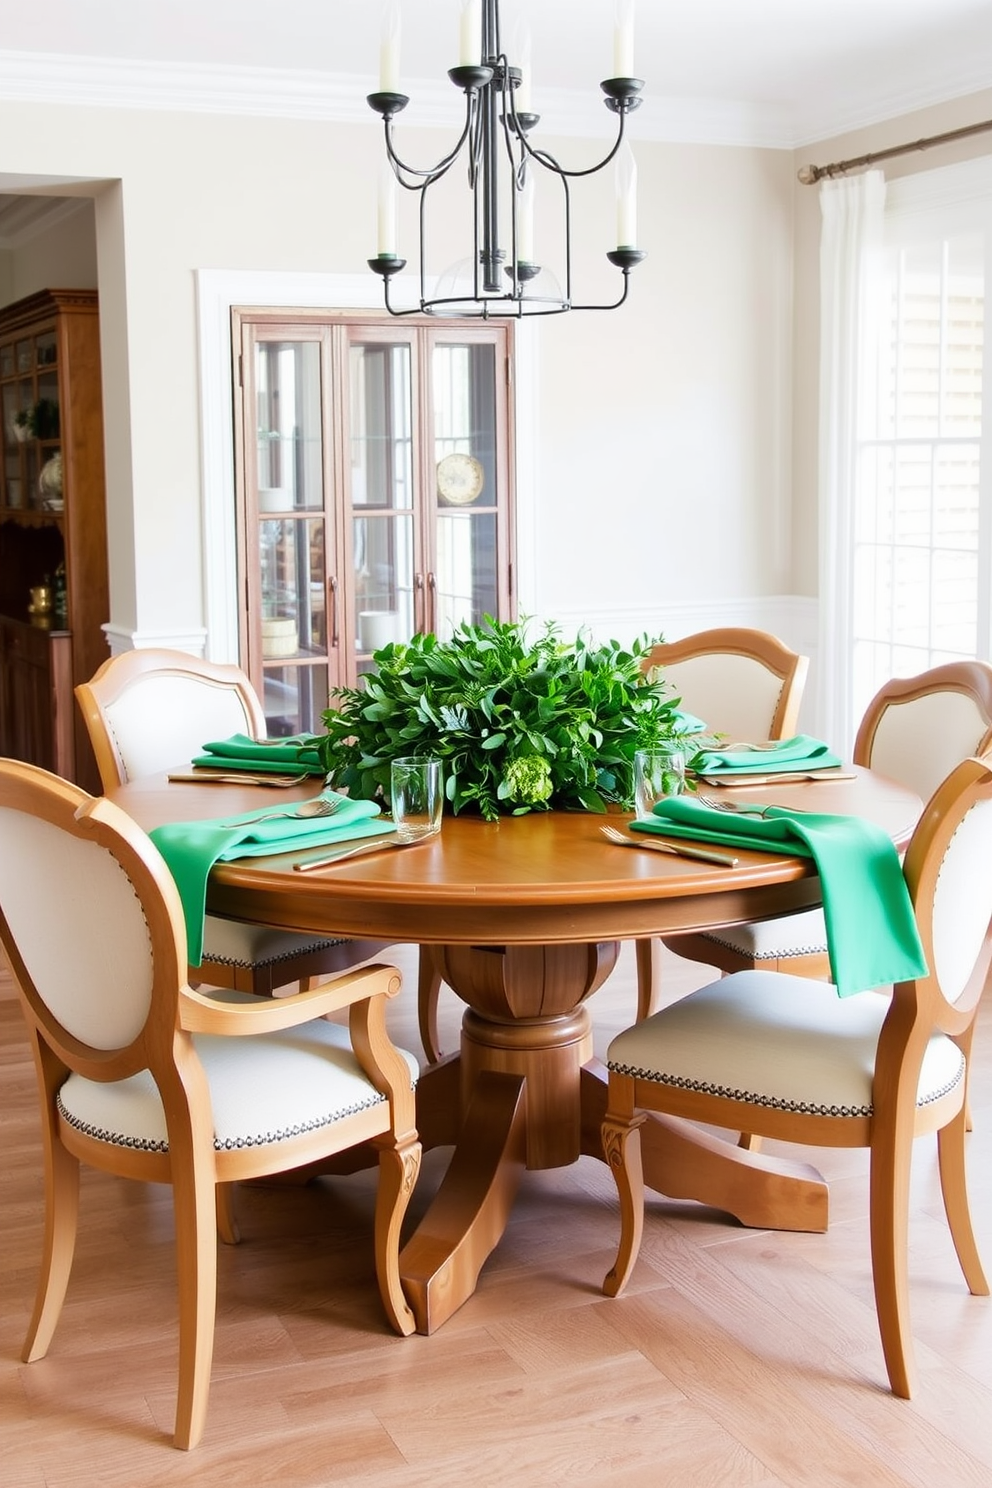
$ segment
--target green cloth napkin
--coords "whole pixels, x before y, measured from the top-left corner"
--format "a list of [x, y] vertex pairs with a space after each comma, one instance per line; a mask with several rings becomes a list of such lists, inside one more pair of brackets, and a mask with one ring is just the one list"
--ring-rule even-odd
[[703, 750], [692, 761], [692, 768], [698, 774], [738, 771], [744, 773], [768, 773], [839, 767], [843, 762], [830, 751], [826, 743], [805, 735], [799, 735], [756, 749], [743, 748]]
[[192, 761], [194, 766], [218, 768], [234, 771], [239, 769], [254, 773], [304, 773], [322, 776], [325, 772], [311, 735], [302, 734], [288, 737], [272, 743], [260, 743], [243, 734], [237, 734], [227, 739], [203, 744], [203, 753]]
[[666, 798], [655, 805], [653, 821], [632, 821], [631, 829], [761, 850], [813, 857], [819, 873], [832, 977], [840, 997], [924, 975], [927, 968], [912, 906], [896, 849], [887, 834], [873, 823], [851, 816], [788, 812], [785, 808], [768, 807], [763, 814], [726, 814], [685, 796]]
[[297, 818], [281, 816], [257, 822], [258, 811], [223, 818], [168, 824], [152, 829], [149, 835], [161, 853], [177, 883], [187, 927], [189, 965], [197, 966], [201, 963], [207, 878], [215, 862], [290, 851], [295, 848], [342, 843], [354, 839], [391, 833], [396, 829], [391, 821], [377, 820], [381, 808], [374, 802], [349, 799], [325, 792], [329, 799], [338, 799], [342, 803], [332, 816]]
[[679, 708], [674, 711], [672, 723], [674, 732], [681, 736], [704, 734], [708, 731], [704, 721], [696, 716]]

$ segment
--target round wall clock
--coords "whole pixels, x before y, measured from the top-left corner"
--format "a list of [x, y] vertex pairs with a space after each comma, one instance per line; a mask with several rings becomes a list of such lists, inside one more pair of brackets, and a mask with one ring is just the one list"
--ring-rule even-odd
[[446, 503], [454, 505], [467, 505], [475, 501], [482, 491], [484, 483], [484, 470], [480, 461], [473, 456], [462, 453], [451, 453], [441, 459], [437, 466], [436, 477], [438, 494]]

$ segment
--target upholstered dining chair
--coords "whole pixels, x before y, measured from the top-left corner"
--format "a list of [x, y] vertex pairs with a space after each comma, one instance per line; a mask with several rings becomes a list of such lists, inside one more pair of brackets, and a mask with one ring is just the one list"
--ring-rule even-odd
[[913, 1139], [936, 1131], [944, 1206], [960, 1265], [972, 1294], [989, 1294], [973, 1231], [966, 1188], [965, 1160], [968, 1072], [975, 1017], [992, 959], [992, 769], [986, 761], [970, 759], [959, 764], [930, 799], [907, 850], [903, 867], [929, 969], [929, 975], [885, 989], [839, 998], [834, 986], [777, 972], [745, 971], [718, 980], [619, 1034], [608, 1048], [609, 1094], [602, 1142], [620, 1194], [621, 1236], [617, 1259], [603, 1285], [608, 1296], [622, 1292], [637, 1257], [645, 1219], [639, 1128], [646, 1110], [786, 1141], [820, 1146], [867, 1147], [870, 1152], [870, 1235], [876, 1309], [886, 1367], [893, 1393], [909, 1398], [914, 1381], [908, 1288], [908, 1202]]
[[[722, 734], [729, 740], [756, 742], [789, 738], [797, 732], [798, 716], [808, 669], [808, 658], [790, 649], [775, 636], [761, 630], [743, 627], [724, 627], [703, 631], [670, 643], [660, 643], [646, 652], [641, 665], [647, 675], [658, 673], [671, 685], [687, 710], [704, 721], [709, 732]], [[635, 943], [639, 1017], [647, 1016], [655, 1005], [659, 981], [658, 940], [645, 938]]]
[[[257, 739], [266, 737], [265, 714], [246, 674], [236, 666], [213, 663], [180, 651], [148, 648], [123, 652], [105, 661], [89, 682], [79, 684], [75, 691], [90, 736], [104, 790], [181, 764], [199, 753], [205, 742], [243, 732]], [[376, 956], [385, 948], [382, 942], [312, 936], [208, 915], [205, 922], [203, 960], [190, 974], [194, 981], [266, 995], [297, 982], [303, 987]]]
[[[961, 758], [983, 754], [992, 747], [992, 664], [980, 661], [963, 661], [941, 665], [912, 678], [896, 678], [885, 683], [870, 703], [858, 729], [853, 752], [854, 762], [895, 780], [926, 800]], [[758, 968], [818, 978], [830, 977], [823, 910], [816, 909], [771, 919], [665, 939], [666, 946], [682, 956], [711, 965], [726, 973]]]
[[[418, 1062], [389, 1041], [385, 1021], [386, 1002], [400, 987], [399, 973], [391, 966], [370, 964], [291, 999], [265, 1000], [230, 991], [218, 1002], [186, 985], [186, 925], [175, 884], [153, 843], [119, 808], [33, 766], [0, 760], [0, 942], [9, 961], [35, 1053], [44, 1150], [46, 1222], [41, 1274], [22, 1356], [29, 1363], [47, 1354], [59, 1318], [73, 1260], [82, 1163], [122, 1177], [172, 1185], [179, 1296], [179, 1363], [175, 1445], [191, 1449], [203, 1432], [210, 1380], [216, 1301], [217, 1239], [215, 1215], [235, 1181], [293, 1170], [365, 1141], [378, 1148], [380, 1166], [371, 1251], [388, 1321], [403, 1335], [415, 1328], [399, 1279], [399, 1230], [421, 1164], [413, 1095]], [[323, 1015], [347, 1010], [347, 1027]]]

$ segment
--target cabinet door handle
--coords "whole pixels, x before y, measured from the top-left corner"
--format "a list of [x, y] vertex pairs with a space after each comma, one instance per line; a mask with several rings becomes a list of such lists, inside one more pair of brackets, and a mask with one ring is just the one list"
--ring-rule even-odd
[[428, 602], [427, 606], [428, 610], [426, 629], [431, 633], [436, 634], [437, 617], [436, 612], [436, 606], [437, 587], [435, 574], [429, 570], [427, 578]]
[[339, 644], [338, 623], [338, 582], [336, 576], [330, 576], [327, 583], [329, 608], [328, 643], [329, 650], [337, 648]]
[[426, 633], [426, 603], [424, 591], [424, 581], [422, 573], [414, 573], [414, 630], [421, 633]]

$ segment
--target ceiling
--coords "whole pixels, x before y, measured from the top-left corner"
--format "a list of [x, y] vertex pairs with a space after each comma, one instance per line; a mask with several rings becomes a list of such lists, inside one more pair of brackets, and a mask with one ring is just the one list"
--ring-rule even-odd
[[[634, 131], [647, 138], [792, 148], [992, 86], [992, 0], [639, 0], [635, 24], [635, 68], [647, 86]], [[376, 87], [383, 0], [126, 0], [49, 0], [41, 7], [0, 0], [0, 97], [229, 112], [253, 110], [304, 117], [369, 118], [363, 95]], [[513, 59], [523, 24], [531, 35], [534, 106], [558, 132], [576, 133], [593, 117], [610, 127], [596, 84], [612, 72], [613, 0], [502, 0], [502, 43]], [[439, 122], [441, 108], [457, 111], [457, 96], [443, 73], [458, 61], [459, 0], [402, 0], [401, 86], [412, 96], [408, 124]], [[39, 228], [0, 194], [0, 248]], [[0, 177], [0, 193], [11, 191], [10, 178]]]

